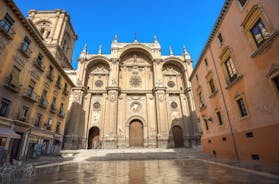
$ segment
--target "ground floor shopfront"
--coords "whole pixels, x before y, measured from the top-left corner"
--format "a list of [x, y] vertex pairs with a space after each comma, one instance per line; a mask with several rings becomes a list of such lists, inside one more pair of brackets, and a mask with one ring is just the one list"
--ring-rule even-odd
[[54, 134], [53, 132], [34, 127], [30, 124], [25, 123], [17, 121], [13, 121], [6, 119], [1, 118], [0, 125], [0, 130], [2, 129], [4, 133], [0, 133], [0, 162], [3, 162], [17, 160], [23, 160], [36, 159], [43, 155], [59, 153], [60, 152], [61, 144], [63, 136], [58, 134]]

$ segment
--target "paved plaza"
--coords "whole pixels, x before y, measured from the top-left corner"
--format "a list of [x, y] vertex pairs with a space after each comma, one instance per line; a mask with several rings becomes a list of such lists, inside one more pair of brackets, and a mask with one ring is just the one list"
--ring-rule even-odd
[[63, 151], [61, 160], [47, 158], [39, 160], [36, 164], [36, 174], [33, 178], [18, 179], [13, 182], [18, 183], [85, 183], [127, 184], [154, 184], [174, 184], [195, 183], [199, 184], [216, 183], [279, 183], [278, 167], [267, 166], [244, 162], [238, 162], [230, 160], [218, 160], [203, 154], [198, 150], [191, 149], [120, 149], [118, 150], [91, 150]]

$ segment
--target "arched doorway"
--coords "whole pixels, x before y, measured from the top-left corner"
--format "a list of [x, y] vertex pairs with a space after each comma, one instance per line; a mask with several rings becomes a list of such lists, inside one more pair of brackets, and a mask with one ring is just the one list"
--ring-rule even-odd
[[143, 123], [142, 125], [141, 121], [137, 120], [133, 120], [130, 124], [129, 129], [129, 146], [132, 147], [142, 147], [144, 146], [143, 129]]
[[173, 128], [172, 126], [172, 130], [175, 146], [176, 147], [184, 147], [183, 132], [182, 128], [179, 126], [174, 126]]
[[89, 130], [88, 143], [88, 149], [100, 149], [101, 147], [101, 143], [99, 139], [100, 135], [100, 129], [97, 127], [93, 127]]

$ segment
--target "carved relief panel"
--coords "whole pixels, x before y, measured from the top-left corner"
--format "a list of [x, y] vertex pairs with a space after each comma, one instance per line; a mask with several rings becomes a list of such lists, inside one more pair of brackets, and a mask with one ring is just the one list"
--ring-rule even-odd
[[120, 83], [120, 88], [124, 90], [151, 90], [153, 87], [153, 82], [152, 65], [149, 58], [143, 54], [141, 53], [132, 53], [123, 57], [120, 64], [120, 77], [119, 75]]
[[98, 65], [94, 65], [91, 69], [91, 71], [88, 71], [87, 80], [87, 86], [89, 90], [105, 90], [108, 85], [109, 73], [109, 67], [104, 64], [96, 64]]
[[163, 81], [165, 88], [166, 86], [168, 90], [183, 90], [185, 89], [183, 77], [183, 72], [178, 67], [174, 65], [168, 64], [163, 67]]

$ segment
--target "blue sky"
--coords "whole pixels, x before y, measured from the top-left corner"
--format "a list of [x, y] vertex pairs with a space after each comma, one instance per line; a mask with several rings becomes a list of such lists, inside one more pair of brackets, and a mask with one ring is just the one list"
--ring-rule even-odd
[[118, 34], [119, 42], [132, 42], [136, 31], [139, 42], [152, 42], [156, 34], [162, 48], [162, 54], [167, 55], [169, 52], [169, 46], [173, 47], [174, 54], [181, 55], [183, 50], [183, 45], [186, 46], [193, 59], [195, 65], [206, 42], [225, 0], [203, 0], [199, 1], [189, 0], [27, 0], [14, 0], [25, 16], [30, 9], [46, 10], [57, 9], [61, 9], [65, 10], [70, 14], [72, 23], [75, 30], [78, 35], [78, 39], [74, 48], [73, 63], [73, 67], [76, 68], [78, 55], [82, 49], [84, 44], [87, 43], [89, 53], [97, 53], [99, 44], [103, 44], [103, 53], [110, 53], [110, 46], [115, 34]]

